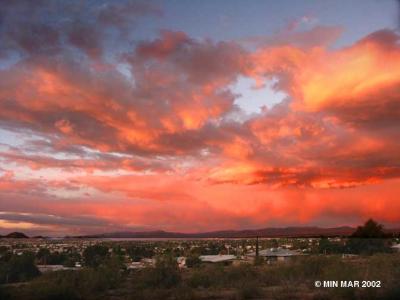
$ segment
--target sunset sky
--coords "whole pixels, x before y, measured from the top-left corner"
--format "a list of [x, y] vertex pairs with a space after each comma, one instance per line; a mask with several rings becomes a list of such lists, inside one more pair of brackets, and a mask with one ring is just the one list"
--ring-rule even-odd
[[371, 217], [390, 227], [400, 227], [400, 56], [399, 9], [397, 1], [299, 1], [133, 1], [10, 1], [0, 0], [0, 234], [18, 230], [31, 234], [60, 235], [128, 231], [164, 230], [186, 232], [292, 226], [355, 226]]

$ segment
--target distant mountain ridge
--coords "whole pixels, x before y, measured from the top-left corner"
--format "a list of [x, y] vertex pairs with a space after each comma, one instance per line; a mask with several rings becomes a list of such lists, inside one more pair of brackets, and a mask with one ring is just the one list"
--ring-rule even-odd
[[0, 234], [0, 238], [7, 238], [20, 239], [24, 239], [29, 238], [28, 236], [23, 233], [19, 232], [13, 232], [11, 233], [10, 233], [6, 235], [2, 236]]
[[296, 227], [274, 228], [253, 229], [245, 230], [230, 230], [206, 232], [190, 233], [171, 232], [159, 230], [158, 231], [138, 232], [117, 232], [80, 236], [80, 238], [250, 238], [258, 236], [259, 237], [308, 237], [331, 236], [347, 236], [352, 234], [355, 230], [355, 228], [346, 226], [327, 228], [313, 227]]
[[[357, 228], [346, 226], [326, 228], [308, 226], [310, 227], [284, 227], [241, 230], [226, 230], [206, 232], [186, 233], [162, 231], [164, 230], [135, 232], [127, 231], [88, 235], [74, 236], [67, 236], [64, 238], [147, 238], [184, 238], [188, 239], [193, 238], [247, 238], [262, 237], [266, 238], [303, 237], [319, 237], [323, 236], [327, 237], [348, 236], [352, 234]], [[0, 238], [28, 239], [29, 237], [23, 233], [19, 232], [13, 232], [3, 236], [0, 234]], [[383, 230], [387, 233], [396, 234], [400, 234], [400, 228], [387, 228]], [[48, 237], [36, 236], [32, 239], [39, 238], [46, 238]]]

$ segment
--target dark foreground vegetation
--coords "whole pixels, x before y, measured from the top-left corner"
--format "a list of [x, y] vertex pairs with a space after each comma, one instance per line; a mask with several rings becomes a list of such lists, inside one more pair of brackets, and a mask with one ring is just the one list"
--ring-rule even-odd
[[[3, 285], [0, 292], [0, 299], [48, 300], [53, 299], [163, 299], [361, 299], [400, 299], [400, 254], [376, 254], [371, 256], [362, 256], [344, 259], [340, 256], [309, 256], [299, 257], [287, 262], [270, 264], [262, 263], [256, 266], [252, 264], [243, 264], [236, 266], [210, 265], [201, 265], [197, 267], [179, 270], [173, 257], [167, 256], [158, 259], [155, 267], [132, 271], [121, 271], [118, 261], [109, 260], [104, 264], [94, 267], [88, 267], [78, 271], [64, 271], [47, 273], [34, 279], [27, 283], [23, 283]], [[379, 280], [383, 283], [381, 288], [316, 288], [313, 283], [317, 280], [369, 280], [374, 281]]]

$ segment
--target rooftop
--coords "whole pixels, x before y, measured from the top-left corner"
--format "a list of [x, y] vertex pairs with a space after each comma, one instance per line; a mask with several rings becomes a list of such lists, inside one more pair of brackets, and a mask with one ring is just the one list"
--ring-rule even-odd
[[236, 256], [232, 255], [204, 255], [199, 257], [202, 262], [212, 262], [212, 263], [228, 261], [236, 259]]
[[[296, 256], [301, 255], [299, 252], [290, 250], [289, 249], [275, 248], [272, 248], [268, 249], [264, 249], [259, 251], [259, 256], [268, 257], [281, 257]], [[254, 256], [257, 254], [254, 252], [247, 254], [250, 256]]]

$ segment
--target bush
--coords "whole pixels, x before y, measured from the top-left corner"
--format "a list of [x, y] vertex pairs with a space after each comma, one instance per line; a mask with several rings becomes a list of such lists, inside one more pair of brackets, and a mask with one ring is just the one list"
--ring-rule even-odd
[[92, 267], [97, 267], [103, 263], [107, 260], [109, 254], [108, 249], [108, 247], [101, 245], [93, 245], [95, 246], [90, 246], [85, 249], [83, 254], [84, 260], [86, 265]]
[[21, 255], [12, 255], [8, 261], [2, 262], [0, 264], [0, 283], [9, 283], [25, 281], [29, 280], [41, 274], [37, 268], [34, 263], [34, 253], [26, 252]]
[[201, 265], [201, 261], [198, 255], [191, 255], [186, 258], [186, 266], [190, 268], [195, 267], [199, 267]]
[[109, 262], [97, 268], [87, 268], [77, 271], [70, 270], [47, 273], [33, 280], [29, 284], [10, 289], [11, 299], [40, 300], [62, 300], [93, 299], [94, 296], [98, 295], [108, 289], [115, 288], [121, 281], [121, 274], [119, 266], [110, 260]]
[[162, 256], [157, 258], [156, 264], [155, 268], [151, 268], [142, 270], [141, 275], [141, 281], [144, 288], [148, 287], [167, 288], [171, 288], [177, 286], [181, 281], [181, 276], [176, 259], [172, 256]]
[[0, 285], [0, 299], [5, 300], [9, 300], [10, 298], [11, 300], [10, 295], [6, 289], [5, 287], [4, 289], [4, 287]]
[[237, 291], [238, 299], [251, 299], [259, 297], [262, 295], [262, 290], [260, 287], [259, 283], [253, 280], [244, 280], [244, 281], [240, 283], [240, 286]]
[[382, 299], [389, 300], [396, 300], [400, 299], [400, 284], [397, 284], [397, 285], [388, 289], [384, 294], [382, 298]]
[[172, 294], [172, 299], [181, 300], [192, 300], [196, 299], [195, 293], [194, 292], [191, 288], [186, 285], [181, 285], [174, 290]]
[[295, 283], [299, 276], [297, 275], [298, 269], [292, 267], [292, 264], [281, 264], [277, 265], [265, 266], [262, 270], [261, 277], [260, 279], [268, 286], [272, 286], [279, 285], [284, 283], [289, 282]]
[[211, 273], [207, 272], [208, 269], [211, 269], [209, 268], [201, 268], [193, 271], [191, 275], [188, 279], [188, 285], [195, 288], [200, 287], [207, 288], [211, 286], [211, 285], [216, 282], [213, 282], [213, 277]]

